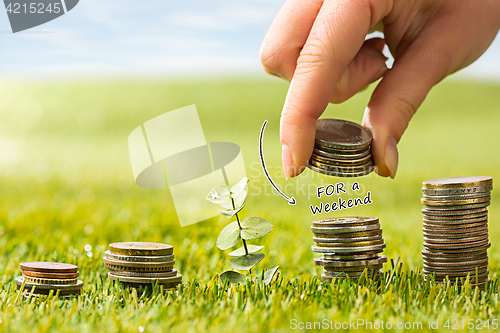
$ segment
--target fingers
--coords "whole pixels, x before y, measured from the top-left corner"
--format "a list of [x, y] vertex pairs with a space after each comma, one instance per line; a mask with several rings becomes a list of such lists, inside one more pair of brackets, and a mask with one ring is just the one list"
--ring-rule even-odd
[[265, 70], [270, 74], [278, 76], [290, 81], [293, 76], [300, 51], [304, 45], [323, 2], [323, 0], [312, 0], [308, 1], [298, 0], [289, 0], [283, 6], [274, 21], [267, 35], [261, 48], [260, 58]]
[[397, 144], [408, 126], [410, 120], [433, 86], [448, 74], [449, 70], [445, 63], [450, 60], [443, 56], [446, 52], [441, 53], [436, 46], [439, 42], [426, 39], [424, 45], [421, 40], [416, 40], [395, 62], [393, 68], [386, 73], [374, 92], [364, 114], [363, 125], [369, 128], [373, 133], [372, 152], [378, 175], [395, 177], [398, 165], [398, 155]]
[[[316, 125], [316, 119], [322, 114], [335, 90], [345, 68], [349, 65], [363, 45], [365, 36], [371, 25], [375, 25], [385, 14], [386, 7], [384, 1], [380, 0], [373, 4], [368, 1], [336, 1], [325, 1], [320, 10], [305, 44], [299, 56], [282, 113], [280, 130], [282, 146], [282, 157], [284, 172], [287, 178], [300, 174], [307, 164], [313, 149]], [[355, 82], [361, 85], [362, 81], [370, 81], [365, 78], [357, 82], [350, 73], [348, 69], [346, 82]], [[362, 73], [357, 69], [363, 67], [356, 63], [353, 67], [353, 72]], [[356, 89], [347, 89], [343, 97], [350, 95]], [[350, 86], [341, 82], [340, 86]]]
[[365, 40], [363, 45], [351, 63], [342, 71], [336, 86], [330, 99], [330, 102], [335, 103], [340, 103], [348, 99], [363, 89], [369, 84], [381, 78], [387, 70], [386, 63], [387, 58], [382, 53], [385, 43], [383, 39], [377, 38]]

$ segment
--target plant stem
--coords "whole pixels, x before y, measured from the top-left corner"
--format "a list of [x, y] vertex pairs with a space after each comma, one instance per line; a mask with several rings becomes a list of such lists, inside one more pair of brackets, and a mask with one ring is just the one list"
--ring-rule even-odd
[[[242, 239], [244, 248], [245, 250], [246, 255], [250, 255], [249, 254], [247, 246], [245, 239]], [[237, 213], [235, 214], [237, 221], [238, 225], [240, 230], [242, 230], [242, 227]], [[235, 210], [235, 207], [234, 200], [232, 197], [231, 199], [233, 210]], [[249, 269], [249, 273], [251, 274], [251, 269]]]

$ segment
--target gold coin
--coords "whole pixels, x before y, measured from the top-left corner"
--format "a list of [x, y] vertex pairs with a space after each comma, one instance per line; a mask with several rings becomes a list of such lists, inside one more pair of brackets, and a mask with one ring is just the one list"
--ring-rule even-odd
[[315, 241], [314, 245], [318, 247], [341, 248], [360, 247], [379, 245], [383, 244], [385, 240], [381, 239], [377, 239], [379, 240], [366, 241], [358, 242], [346, 243], [348, 242], [338, 243], [316, 243]]
[[314, 237], [323, 238], [354, 238], [365, 237], [382, 235], [382, 228], [381, 228], [377, 230], [367, 231], [355, 232], [351, 233], [337, 234], [322, 234], [316, 233], [315, 232]]
[[38, 284], [42, 284], [61, 285], [66, 285], [75, 284], [78, 282], [78, 278], [68, 279], [55, 279], [37, 278], [23, 275], [25, 281]]
[[430, 200], [423, 198], [421, 199], [421, 203], [428, 206], [439, 206], [460, 205], [464, 205], [471, 204], [489, 202], [491, 199], [491, 195], [486, 197], [477, 198], [473, 199], [453, 200], [446, 200], [438, 201]]
[[492, 177], [484, 176], [474, 176], [470, 177], [462, 177], [444, 178], [428, 180], [423, 182], [423, 189], [434, 189], [457, 188], [476, 187], [490, 185], [492, 184]]
[[114, 254], [120, 255], [137, 256], [165, 256], [173, 254], [173, 246], [166, 244], [159, 243], [139, 242], [121, 242], [119, 243], [113, 243], [109, 245], [110, 251]]
[[349, 267], [343, 267], [325, 266], [324, 269], [325, 271], [333, 273], [340, 272], [361, 272], [367, 269], [368, 271], [373, 270], [378, 270], [382, 268], [383, 264], [381, 262], [380, 264], [367, 266]]
[[15, 281], [16, 285], [20, 287], [24, 282], [24, 290], [31, 290], [34, 286], [36, 290], [42, 290], [40, 289], [49, 290], [62, 290], [60, 291], [67, 290], [65, 291], [72, 290], [78, 290], [82, 288], [83, 286], [83, 282], [77, 279], [77, 283], [73, 284], [64, 285], [44, 284], [40, 284], [26, 281], [24, 276], [19, 276], [14, 279], [16, 280]]

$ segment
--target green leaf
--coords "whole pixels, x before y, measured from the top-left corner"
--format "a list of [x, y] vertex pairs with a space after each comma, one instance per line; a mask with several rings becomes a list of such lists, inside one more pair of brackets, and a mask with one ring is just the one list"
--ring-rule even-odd
[[235, 198], [236, 197], [243, 191], [246, 190], [248, 181], [249, 181], [249, 178], [245, 177], [244, 178], [240, 180], [237, 184], [232, 187], [230, 191], [231, 193], [231, 197]]
[[[257, 252], [264, 248], [264, 246], [251, 245], [247, 244], [248, 253], [250, 254], [251, 253]], [[229, 253], [230, 256], [241, 256], [247, 254], [245, 253], [245, 249], [246, 248], [242, 247], [238, 249]]]
[[230, 263], [231, 267], [232, 267], [237, 270], [249, 270], [262, 260], [264, 259], [265, 255], [261, 252], [256, 252], [258, 253], [253, 253], [248, 255], [244, 255], [239, 257], [231, 258]]
[[219, 185], [212, 189], [208, 194], [206, 198], [208, 200], [216, 204], [222, 204], [227, 202], [231, 199], [229, 186], [225, 185]]
[[224, 283], [225, 283], [225, 279], [226, 280], [230, 281], [228, 282], [233, 284], [238, 283], [245, 283], [245, 282], [248, 278], [249, 277], [245, 275], [234, 271], [226, 271], [220, 275], [221, 282]]
[[241, 237], [246, 240], [258, 239], [266, 235], [275, 228], [273, 226], [270, 222], [263, 218], [254, 216], [255, 217], [249, 217], [245, 219], [241, 222], [242, 228], [241, 233]]
[[232, 209], [228, 210], [218, 210], [221, 214], [229, 218], [230, 218], [239, 212], [245, 206], [243, 205], [237, 209], [233, 210]]
[[[243, 206], [244, 203], [247, 195], [247, 191], [245, 190], [241, 192], [237, 197], [233, 198], [235, 210]], [[233, 209], [232, 201], [230, 200], [226, 201], [228, 202], [222, 203], [221, 202], [221, 206], [226, 209]]]
[[238, 243], [241, 237], [240, 234], [239, 225], [238, 227], [238, 222], [235, 221], [226, 226], [221, 232], [217, 240], [217, 247], [221, 250], [226, 250], [232, 247]]
[[[269, 285], [279, 268], [279, 266], [277, 266], [275, 267], [265, 271], [263, 275], [263, 280], [265, 285]], [[256, 277], [256, 282], [259, 283], [262, 281], [262, 275], [260, 275]]]

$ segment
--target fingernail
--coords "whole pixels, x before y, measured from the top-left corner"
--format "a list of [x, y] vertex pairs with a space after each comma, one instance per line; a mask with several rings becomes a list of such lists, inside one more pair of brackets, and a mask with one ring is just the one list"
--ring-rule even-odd
[[393, 180], [394, 179], [397, 171], [398, 163], [398, 159], [397, 140], [392, 136], [390, 136], [387, 140], [385, 151], [385, 163], [390, 172], [390, 176]]
[[292, 166], [293, 168], [293, 158], [291, 153], [287, 145], [283, 143], [282, 144], [282, 164], [285, 177], [285, 180], [287, 180], [292, 176], [291, 171]]

